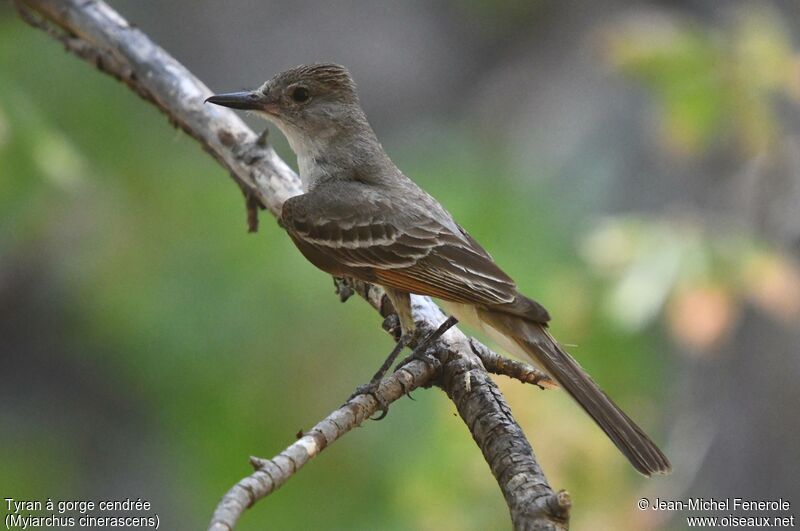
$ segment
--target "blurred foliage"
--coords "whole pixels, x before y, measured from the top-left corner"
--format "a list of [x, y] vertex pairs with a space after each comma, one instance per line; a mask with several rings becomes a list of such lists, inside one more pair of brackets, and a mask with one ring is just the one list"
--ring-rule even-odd
[[[141, 440], [102, 450], [118, 457], [102, 471], [104, 481], [82, 468], [80, 455], [98, 451], [86, 448], [78, 412], [63, 410], [67, 425], [17, 426], [18, 434], [0, 438], [3, 467], [0, 491], [21, 495], [89, 498], [110, 495], [104, 485], [142, 465], [126, 446], [144, 444], [158, 476], [129, 483], [116, 479], [117, 495], [150, 496], [162, 517], [182, 528], [200, 528], [223, 492], [244, 473], [248, 454], [271, 456], [291, 441], [295, 432], [317, 421], [369, 376], [390, 345], [375, 313], [359, 301], [339, 305], [329, 278], [306, 263], [272, 221], [264, 220], [259, 235], [247, 235], [242, 199], [224, 172], [190, 140], [169, 128], [162, 116], [121, 86], [65, 54], [46, 38], [11, 19], [0, 21], [0, 243], [4, 262], [31, 251], [44, 263], [53, 294], [46, 303], [61, 308], [69, 326], [67, 357], [83, 371], [103, 375], [141, 417]], [[372, 423], [333, 446], [287, 485], [244, 517], [241, 529], [280, 528], [379, 529], [505, 528], [508, 516], [502, 498], [476, 447], [446, 397], [435, 391], [418, 391], [416, 402], [400, 401], [384, 422]], [[641, 419], [658, 397], [637, 374], [659, 361], [652, 342], [607, 326], [605, 319], [595, 319], [597, 286], [573, 257], [573, 248], [555, 224], [556, 214], [545, 190], [509, 186], [506, 191], [485, 175], [514, 174], [501, 159], [466, 134], [432, 150], [402, 151], [398, 162], [442, 200], [528, 291], [539, 296], [559, 318], [555, 328], [567, 342], [588, 345], [576, 350], [588, 366]], [[594, 492], [604, 480], [632, 486], [636, 477], [600, 432], [565, 396], [501, 381], [521, 421], [535, 435], [540, 423], [548, 428], [533, 440], [555, 485], [568, 485], [589, 516], [611, 498], [624, 499], [626, 489], [599, 498]], [[70, 401], [56, 394], [44, 376], [27, 375], [28, 416], [41, 416], [33, 396], [43, 393], [45, 402]], [[497, 235], [513, 233], [525, 226], [524, 245]], [[505, 208], [486, 209], [483, 200], [490, 194]], [[470, 194], [453, 194], [456, 183], [468, 190]], [[618, 500], [619, 514], [632, 509]], [[60, 476], [47, 475], [57, 462]]]
[[766, 4], [755, 6], [751, 5], [730, 14], [727, 24], [720, 27], [703, 25], [694, 20], [659, 12], [635, 16], [610, 28], [605, 34], [607, 60], [615, 67], [641, 81], [654, 93], [660, 106], [661, 134], [666, 146], [675, 154], [695, 154], [721, 138], [730, 137], [746, 155], [760, 154], [771, 147], [780, 133], [774, 115], [773, 100], [777, 97], [789, 98], [800, 103], [800, 56], [793, 50], [788, 29]]
[[[639, 13], [609, 26], [603, 34], [607, 62], [619, 71], [644, 84], [658, 106], [662, 147], [680, 159], [699, 158], [716, 149], [739, 161], [750, 161], [757, 155], [774, 164], [787, 134], [780, 110], [783, 102], [800, 103], [800, 56], [793, 47], [790, 30], [766, 3], [741, 5], [727, 12], [722, 24], [708, 23], [663, 11]], [[800, 271], [795, 260], [784, 251], [761, 242], [745, 226], [721, 228], [705, 217], [686, 215], [657, 219], [633, 217], [614, 219], [594, 230], [584, 243], [584, 254], [601, 276], [614, 281], [607, 296], [608, 310], [622, 326], [640, 330], [662, 314], [673, 337], [694, 352], [712, 351], [734, 327], [743, 304], [749, 302], [786, 324], [800, 322]]]
[[[149, 497], [169, 528], [201, 529], [224, 490], [247, 472], [246, 455], [271, 456], [335, 407], [372, 373], [391, 345], [375, 313], [357, 300], [340, 306], [329, 278], [308, 265], [273, 221], [264, 218], [258, 235], [247, 235], [242, 198], [220, 167], [159, 114], [120, 85], [64, 53], [44, 35], [0, 15], [0, 271], [34, 257], [47, 293], [37, 304], [56, 314], [68, 332], [49, 362], [74, 380], [66, 388], [55, 385], [46, 371], [12, 375], [9, 383], [20, 407], [1, 413], [11, 427], [0, 436], [0, 492], [17, 496], [91, 498], [118, 496]], [[555, 317], [554, 332], [635, 419], [655, 418], [670, 371], [657, 319], [663, 315], [673, 336], [698, 350], [709, 348], [733, 325], [741, 302], [752, 301], [780, 319], [796, 319], [800, 297], [797, 264], [746, 236], [714, 233], [700, 222], [622, 218], [592, 226], [582, 245], [575, 245], [563, 209], [535, 168], [510, 168], [501, 143], [482, 133], [445, 123], [435, 142], [392, 146], [398, 165], [444, 203], [520, 284], [520, 289], [541, 301]], [[488, 469], [450, 402], [439, 391], [420, 391], [393, 406], [387, 419], [350, 434], [320, 456], [291, 482], [244, 516], [240, 529], [505, 529], [508, 513]], [[630, 19], [606, 32], [606, 59], [650, 89], [661, 111], [660, 131], [668, 149], [687, 158], [730, 136], [750, 154], [763, 149], [780, 133], [770, 101], [776, 96], [798, 99], [797, 57], [789, 46], [785, 29], [770, 11], [744, 11], [723, 28], [669, 16]], [[643, 483], [593, 423], [561, 392], [544, 392], [498, 379], [554, 486], [569, 488], [577, 507], [574, 529], [626, 529], [637, 514], [634, 502]], [[525, 20], [539, 9], [539, 3], [513, 2], [499, 16]], [[482, 17], [495, 4], [473, 0], [461, 7], [469, 16]], [[108, 402], [117, 423], [97, 425], [99, 402]], [[19, 353], [3, 348], [4, 363], [15, 358]], [[642, 423], [659, 441], [658, 426]]]
[[793, 259], [780, 251], [765, 246], [744, 235], [717, 231], [712, 235], [699, 221], [684, 217], [680, 219], [646, 220], [639, 218], [616, 218], [598, 226], [587, 238], [583, 247], [584, 255], [601, 276], [612, 280], [606, 300], [607, 310], [619, 324], [632, 330], [641, 330], [663, 314], [667, 317], [669, 328], [674, 338], [700, 353], [718, 344], [736, 324], [736, 317], [743, 303], [751, 303], [775, 318], [788, 324], [800, 321], [800, 269]]

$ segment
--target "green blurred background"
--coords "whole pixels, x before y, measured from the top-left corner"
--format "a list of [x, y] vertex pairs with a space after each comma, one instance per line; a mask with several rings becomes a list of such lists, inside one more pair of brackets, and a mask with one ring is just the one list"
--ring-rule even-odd
[[[110, 3], [219, 92], [255, 86], [276, 72], [299, 63], [332, 60], [349, 66], [359, 83], [362, 102], [387, 150], [403, 170], [444, 203], [530, 295], [551, 310], [554, 332], [610, 394], [659, 441], [675, 465], [672, 477], [647, 480], [638, 476], [588, 418], [561, 392], [544, 392], [497, 377], [552, 484], [574, 496], [573, 529], [682, 529], [684, 515], [637, 511], [639, 497], [783, 497], [800, 505], [800, 385], [800, 21], [797, 2], [684, 1], [506, 2], [440, 0], [399, 3], [272, 1], [119, 1]], [[0, 494], [22, 499], [149, 498], [165, 529], [202, 529], [224, 491], [248, 472], [247, 455], [273, 456], [336, 406], [371, 375], [392, 345], [376, 313], [358, 300], [339, 304], [330, 278], [307, 264], [273, 220], [264, 216], [259, 234], [246, 233], [242, 196], [211, 157], [123, 86], [66, 53], [53, 40], [23, 24], [6, 3], [0, 12]], [[421, 389], [393, 406], [385, 421], [369, 422], [328, 449], [281, 489], [246, 513], [239, 529], [508, 529], [507, 509], [485, 462], [443, 392]], [[271, 135], [280, 154], [295, 163], [282, 137]]]

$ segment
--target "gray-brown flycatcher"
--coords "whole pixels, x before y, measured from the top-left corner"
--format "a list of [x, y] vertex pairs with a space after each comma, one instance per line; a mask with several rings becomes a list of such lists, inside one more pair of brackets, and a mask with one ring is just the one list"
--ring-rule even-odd
[[335, 276], [350, 277], [383, 286], [397, 312], [404, 336], [414, 332], [409, 293], [438, 297], [452, 315], [485, 331], [502, 347], [516, 356], [533, 360], [552, 376], [591, 416], [641, 474], [669, 473], [671, 463], [647, 435], [607, 396], [572, 357], [564, 351], [546, 329], [550, 314], [538, 303], [518, 292], [514, 281], [497, 266], [489, 254], [470, 236], [434, 198], [424, 191], [398, 169], [384, 151], [361, 108], [352, 77], [345, 68], [334, 64], [317, 64], [297, 67], [278, 74], [254, 91], [214, 95], [206, 101], [237, 109], [254, 110], [278, 126], [297, 155], [299, 170], [307, 192], [284, 202], [280, 222], [304, 256], [319, 268]]

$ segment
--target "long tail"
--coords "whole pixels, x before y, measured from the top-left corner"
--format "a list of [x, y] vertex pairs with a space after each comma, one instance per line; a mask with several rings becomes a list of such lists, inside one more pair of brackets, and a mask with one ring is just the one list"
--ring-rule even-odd
[[476, 311], [486, 331], [495, 337], [495, 331], [500, 333], [505, 341], [500, 341], [501, 346], [511, 349], [511, 353], [518, 355], [519, 348], [551, 375], [597, 423], [638, 471], [647, 476], [654, 474], [668, 474], [671, 470], [670, 462], [655, 444], [599, 387], [574, 359], [562, 349], [542, 324], [528, 320], [518, 315], [509, 314], [503, 309], [480, 308]]

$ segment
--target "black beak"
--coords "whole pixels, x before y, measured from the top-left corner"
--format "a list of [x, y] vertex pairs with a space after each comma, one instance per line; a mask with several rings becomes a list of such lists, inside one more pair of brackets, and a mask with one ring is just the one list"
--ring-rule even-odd
[[209, 102], [218, 105], [235, 109], [250, 110], [263, 110], [265, 106], [268, 102], [266, 97], [261, 93], [257, 91], [243, 91], [241, 92], [226, 93], [214, 95], [206, 99], [205, 102]]

